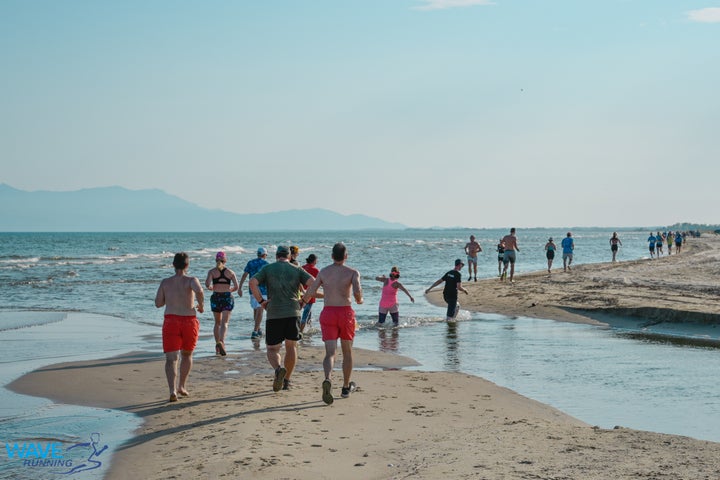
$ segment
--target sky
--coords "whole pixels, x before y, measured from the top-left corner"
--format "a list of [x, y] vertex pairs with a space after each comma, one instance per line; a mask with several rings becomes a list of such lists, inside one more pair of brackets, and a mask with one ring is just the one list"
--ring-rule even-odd
[[204, 207], [239, 213], [259, 213], [291, 209], [326, 208], [342, 214], [364, 214], [413, 227], [523, 227], [671, 225], [676, 222], [720, 223], [720, 0], [275, 0], [150, 0], [1, 0], [0, 15], [0, 182], [22, 190], [66, 191], [105, 186], [162, 190]]

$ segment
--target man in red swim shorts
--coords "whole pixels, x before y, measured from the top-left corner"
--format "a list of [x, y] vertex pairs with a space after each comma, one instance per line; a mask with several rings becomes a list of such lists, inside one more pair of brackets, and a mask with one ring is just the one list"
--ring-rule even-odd
[[355, 389], [355, 383], [350, 381], [352, 370], [352, 346], [355, 333], [355, 314], [351, 306], [351, 290], [357, 304], [363, 304], [362, 291], [359, 272], [349, 267], [344, 264], [347, 258], [347, 249], [343, 243], [338, 243], [333, 246], [332, 253], [333, 264], [322, 269], [313, 283], [305, 293], [302, 299], [303, 304], [313, 297], [318, 289], [322, 287], [324, 294], [324, 307], [319, 318], [326, 354], [323, 361], [325, 379], [322, 384], [322, 399], [327, 404], [333, 403], [332, 386], [330, 378], [334, 367], [338, 338], [340, 339], [343, 356], [343, 386], [341, 392], [342, 398], [347, 398]]
[[[197, 343], [199, 331], [199, 323], [196, 317], [196, 311], [203, 313], [204, 294], [199, 280], [195, 277], [187, 276], [186, 272], [189, 265], [189, 259], [187, 253], [182, 252], [175, 254], [173, 262], [176, 275], [162, 280], [156, 295], [155, 304], [158, 308], [165, 306], [164, 324], [162, 329], [163, 349], [166, 356], [165, 371], [170, 393], [169, 402], [177, 401], [179, 395], [187, 397], [186, 382], [192, 367], [192, 353]], [[178, 383], [178, 363], [180, 363], [180, 374]]]

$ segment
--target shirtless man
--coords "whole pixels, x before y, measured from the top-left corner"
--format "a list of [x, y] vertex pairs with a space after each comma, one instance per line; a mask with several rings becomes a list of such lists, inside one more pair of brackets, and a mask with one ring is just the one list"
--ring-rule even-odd
[[[469, 275], [468, 280], [469, 281], [474, 277], [474, 279], [477, 283], [477, 254], [482, 251], [480, 244], [476, 241], [476, 237], [473, 235], [470, 236], [470, 241], [465, 245], [464, 250], [467, 256], [468, 264], [468, 271]], [[472, 274], [474, 269], [474, 275]]]
[[513, 226], [510, 231], [510, 234], [505, 236], [501, 242], [505, 246], [503, 263], [504, 265], [501, 277], [502, 282], [507, 276], [508, 263], [510, 265], [510, 282], [513, 283], [514, 271], [514, 267], [516, 259], [516, 252], [520, 251], [517, 243], [516, 230]]
[[618, 250], [619, 246], [622, 246], [622, 243], [619, 238], [617, 232], [613, 232], [613, 234], [609, 241], [611, 246], [612, 258], [612, 262], [616, 262], [616, 257]]
[[[162, 280], [157, 292], [155, 300], [156, 307], [165, 307], [164, 320], [162, 331], [163, 350], [166, 356], [165, 371], [170, 394], [169, 401], [174, 403], [178, 398], [178, 394], [187, 397], [186, 382], [193, 364], [192, 353], [197, 343], [199, 331], [199, 323], [196, 317], [196, 311], [203, 313], [204, 296], [202, 287], [199, 280], [195, 277], [187, 276], [186, 272], [189, 265], [189, 258], [185, 252], [175, 254], [173, 263], [176, 272], [174, 276]], [[178, 374], [178, 363], [180, 363], [180, 372], [179, 381], [176, 385]]]
[[352, 347], [356, 325], [355, 314], [351, 306], [351, 291], [357, 304], [363, 304], [362, 288], [360, 282], [360, 275], [358, 271], [345, 265], [347, 254], [346, 246], [342, 243], [337, 243], [333, 246], [332, 253], [333, 264], [322, 269], [313, 283], [303, 296], [301, 302], [306, 303], [314, 296], [318, 289], [322, 287], [324, 292], [324, 307], [320, 315], [319, 320], [326, 353], [323, 362], [325, 378], [322, 384], [322, 399], [327, 404], [333, 403], [331, 376], [334, 367], [338, 338], [340, 339], [343, 358], [343, 384], [341, 394], [342, 398], [347, 398], [355, 389], [355, 383], [350, 381], [353, 366], [352, 355]]

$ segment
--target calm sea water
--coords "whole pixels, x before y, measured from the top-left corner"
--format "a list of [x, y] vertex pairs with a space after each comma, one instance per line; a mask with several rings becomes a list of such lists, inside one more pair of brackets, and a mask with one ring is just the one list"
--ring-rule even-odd
[[[458, 327], [450, 328], [443, 322], [445, 310], [428, 304], [422, 292], [453, 265], [454, 258], [464, 258], [463, 247], [473, 233], [484, 248], [479, 264], [480, 277], [497, 276], [496, 244], [506, 230], [460, 230], [372, 232], [212, 233], [104, 233], [0, 234], [0, 294], [4, 301], [0, 316], [0, 334], [3, 341], [1, 383], [5, 383], [39, 366], [77, 359], [100, 358], [138, 349], [162, 354], [158, 338], [163, 312], [153, 306], [154, 296], [159, 280], [172, 274], [171, 258], [176, 251], [187, 251], [191, 257], [190, 274], [204, 279], [218, 249], [228, 252], [228, 266], [239, 274], [259, 246], [300, 245], [302, 261], [310, 252], [320, 256], [319, 266], [330, 263], [330, 249], [337, 240], [348, 244], [350, 265], [362, 271], [366, 303], [356, 308], [361, 326], [355, 345], [364, 348], [396, 352], [420, 360], [423, 369], [459, 371], [477, 375], [554, 406], [590, 424], [606, 427], [617, 425], [720, 441], [720, 387], [708, 381], [719, 368], [718, 350], [693, 344], [692, 337], [719, 338], [712, 327], [673, 329], [658, 337], [648, 337], [635, 319], [615, 319], [613, 329], [540, 320], [463, 312]], [[48, 401], [19, 396], [4, 390], [0, 396], [0, 437], [4, 442], [19, 441], [87, 443], [90, 433], [98, 432], [111, 451], [137, 426], [137, 418], [113, 411], [56, 405]], [[374, 329], [381, 284], [373, 277], [388, 273], [392, 265], [400, 266], [401, 280], [417, 300], [414, 305], [400, 293], [402, 328], [395, 330]], [[543, 229], [520, 230], [517, 274], [546, 268], [543, 246], [550, 235], [559, 243], [566, 231]], [[607, 229], [575, 229], [575, 264], [605, 262], [611, 258], [608, 241], [612, 231]], [[247, 295], [236, 302], [227, 343], [230, 352], [250, 349], [251, 313]], [[646, 257], [647, 230], [618, 230], [623, 243], [618, 259], [622, 261]], [[37, 469], [22, 468], [1, 453], [0, 478], [39, 478]], [[201, 341], [196, 355], [213, 355], [212, 316], [208, 311], [201, 318]], [[83, 478], [101, 478], [107, 462], [98, 470], [82, 473]], [[305, 342], [320, 345], [319, 335], [310, 335]], [[671, 342], [668, 338], [691, 339], [685, 342]], [[42, 470], [52, 479], [59, 474]]]

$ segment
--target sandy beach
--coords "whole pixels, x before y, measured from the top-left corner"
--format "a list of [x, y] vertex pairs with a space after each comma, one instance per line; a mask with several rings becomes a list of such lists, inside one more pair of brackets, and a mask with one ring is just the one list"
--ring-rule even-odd
[[[28, 374], [9, 386], [16, 392], [50, 398], [58, 402], [118, 409], [138, 414], [145, 422], [130, 444], [114, 447], [110, 479], [229, 478], [309, 479], [471, 478], [486, 479], [711, 479], [720, 478], [720, 443], [622, 428], [600, 429], [477, 377], [462, 374], [402, 370], [417, 363], [410, 359], [385, 353], [356, 350], [354, 379], [360, 387], [348, 400], [339, 398], [339, 382], [335, 382], [335, 402], [328, 407], [320, 399], [322, 349], [302, 346], [292, 390], [273, 393], [271, 372], [263, 350], [225, 357], [197, 358], [190, 379], [190, 396], [168, 404], [162, 356], [143, 352], [105, 360], [55, 365]], [[519, 259], [514, 286], [491, 279], [465, 284], [471, 294], [460, 299], [464, 309], [569, 321], [598, 322], [596, 313], [642, 316], [650, 321], [674, 320], [717, 321], [720, 317], [718, 304], [720, 241], [715, 235], [691, 240], [681, 254], [660, 259], [577, 266], [569, 273], [551, 273], [524, 273]], [[432, 302], [442, 304], [439, 290], [428, 295]]]

